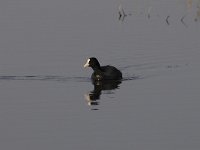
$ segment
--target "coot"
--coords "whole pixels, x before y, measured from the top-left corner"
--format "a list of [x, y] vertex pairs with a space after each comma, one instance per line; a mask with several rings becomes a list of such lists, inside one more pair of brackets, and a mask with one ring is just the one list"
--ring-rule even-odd
[[90, 57], [92, 58], [89, 58], [84, 66], [85, 67], [91, 67], [93, 70], [94, 71], [91, 77], [93, 81], [94, 80], [100, 81], [107, 80], [120, 80], [122, 79], [122, 75], [121, 71], [120, 71], [116, 68], [113, 66], [108, 65], [106, 66], [100, 66], [100, 64], [96, 58], [94, 57]]

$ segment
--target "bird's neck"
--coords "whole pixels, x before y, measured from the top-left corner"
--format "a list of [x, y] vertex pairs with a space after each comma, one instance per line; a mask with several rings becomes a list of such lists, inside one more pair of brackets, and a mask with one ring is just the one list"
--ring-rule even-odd
[[100, 67], [101, 66], [96, 66], [91, 68], [95, 71], [102, 71]]

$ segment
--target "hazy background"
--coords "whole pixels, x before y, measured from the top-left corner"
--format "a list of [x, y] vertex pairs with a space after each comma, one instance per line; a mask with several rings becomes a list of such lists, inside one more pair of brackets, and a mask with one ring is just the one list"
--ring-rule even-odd
[[[111, 0], [35, 0], [0, 0], [0, 134], [0, 149], [6, 150], [15, 149], [23, 150], [48, 149], [93, 149], [97, 150], [104, 149], [115, 150], [119, 149], [156, 150], [200, 150], [200, 100], [200, 66], [200, 0], [159, 0], [125, 0], [121, 1]], [[110, 64], [119, 68], [123, 73], [124, 81], [115, 89], [104, 90], [99, 93], [94, 90], [94, 86], [89, 79], [92, 69], [82, 69], [86, 59], [92, 56], [97, 57], [102, 65]], [[87, 98], [93, 89], [100, 99], [96, 101], [98, 105], [88, 106], [92, 103]], [[128, 16], [119, 18], [119, 8], [120, 4]]]

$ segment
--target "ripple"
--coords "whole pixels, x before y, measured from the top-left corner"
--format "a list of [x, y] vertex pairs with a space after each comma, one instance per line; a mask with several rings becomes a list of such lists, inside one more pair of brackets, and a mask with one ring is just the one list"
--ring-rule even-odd
[[28, 81], [54, 81], [67, 82], [71, 81], [80, 82], [89, 82], [90, 80], [90, 78], [84, 77], [70, 77], [62, 76], [46, 75], [47, 76], [39, 75], [33, 75], [19, 76], [15, 76], [3, 75], [5, 76], [0, 76], [0, 81], [12, 81], [17, 80], [21, 81], [19, 80]]
[[128, 76], [123, 78], [122, 81], [129, 81], [134, 80], [143, 79], [143, 77], [138, 75], [136, 76], [137, 75], [133, 76]]
[[[62, 76], [46, 75], [31, 75], [17, 76], [3, 75], [1, 76], [0, 77], [0, 81], [48, 81], [65, 82], [91, 82], [91, 79], [88, 77], [72, 77]], [[123, 78], [121, 81], [128, 81], [142, 79], [143, 77], [138, 75], [128, 76], [128, 75], [124, 77]]]

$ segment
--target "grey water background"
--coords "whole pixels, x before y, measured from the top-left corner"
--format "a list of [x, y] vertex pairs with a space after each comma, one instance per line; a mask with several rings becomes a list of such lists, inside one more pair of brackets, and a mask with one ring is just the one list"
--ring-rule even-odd
[[[122, 1], [110, 0], [103, 0], [99, 1], [93, 0], [47, 0], [1, 0], [0, 5], [0, 134], [0, 149], [6, 150], [15, 149], [19, 150], [52, 149], [93, 149], [98, 150], [102, 149], [119, 150], [124, 149], [173, 150], [200, 150], [200, 144], [200, 66], [200, 0], [159, 0], [126, 0]], [[110, 64], [115, 66], [123, 72], [124, 80], [113, 89], [103, 90], [101, 88], [94, 106], [89, 97], [95, 87], [90, 80], [91, 69], [83, 69], [83, 65], [89, 56], [96, 56], [102, 65]], [[128, 16], [119, 19], [118, 9], [120, 5]]]

